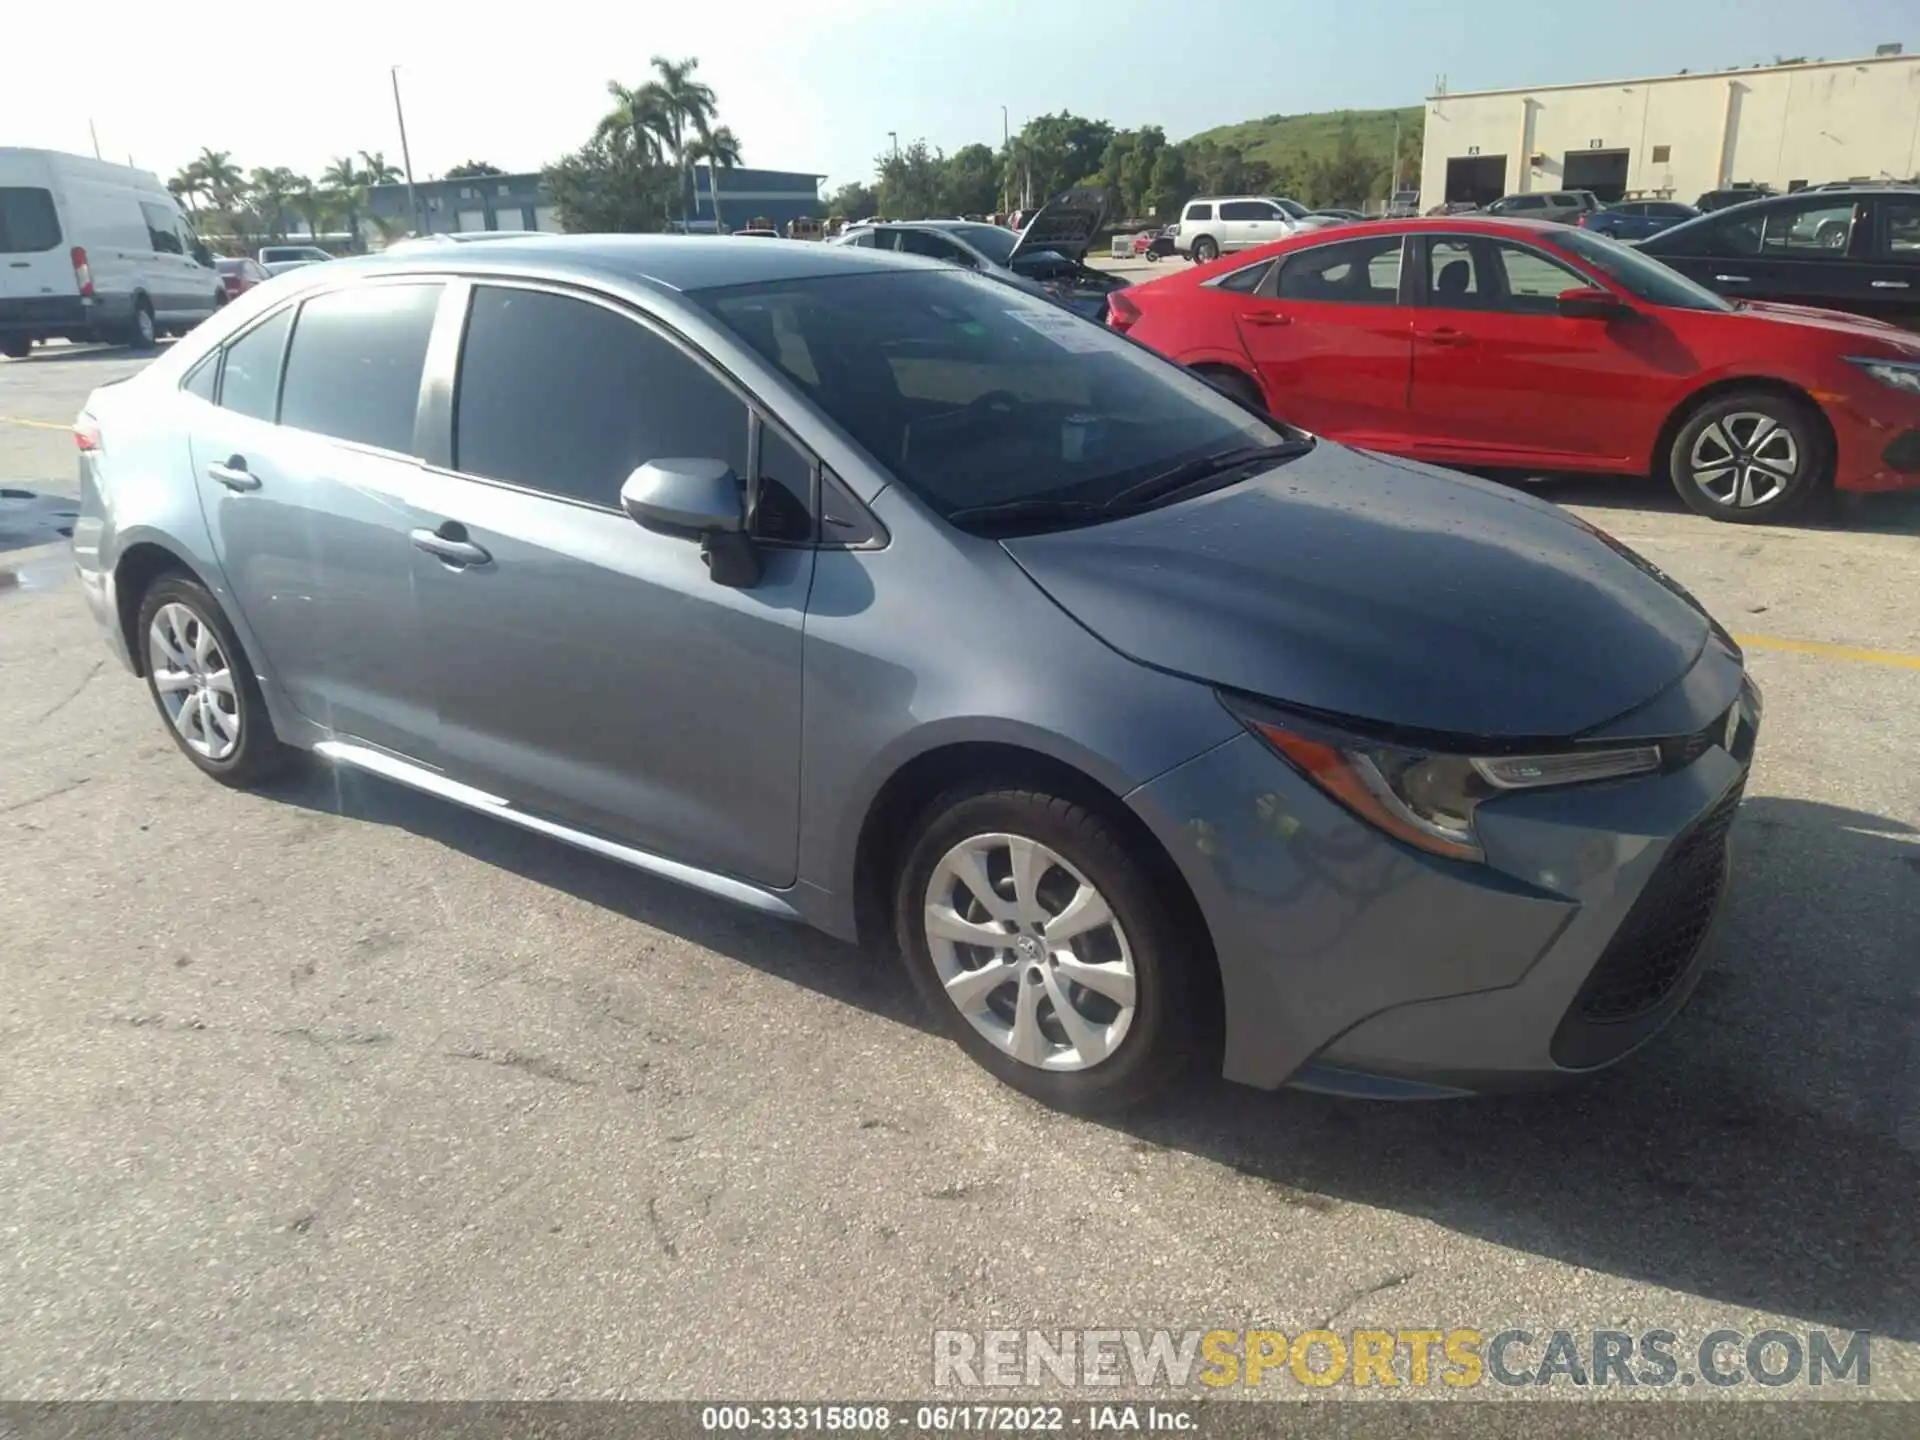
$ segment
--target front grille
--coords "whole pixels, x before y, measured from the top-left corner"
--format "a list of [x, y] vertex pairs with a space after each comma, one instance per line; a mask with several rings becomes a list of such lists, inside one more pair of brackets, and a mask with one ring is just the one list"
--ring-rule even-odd
[[1623, 922], [1575, 999], [1573, 1011], [1587, 1021], [1609, 1023], [1631, 1020], [1658, 1007], [1684, 975], [1708, 932], [1724, 880], [1727, 838], [1742, 796], [1737, 785], [1670, 850]]

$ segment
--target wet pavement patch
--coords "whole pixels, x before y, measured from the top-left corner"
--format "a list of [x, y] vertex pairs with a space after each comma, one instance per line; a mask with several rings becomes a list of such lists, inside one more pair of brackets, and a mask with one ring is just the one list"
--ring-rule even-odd
[[68, 497], [45, 494], [18, 487], [0, 488], [0, 552], [40, 546], [71, 538], [78, 515], [78, 502]]

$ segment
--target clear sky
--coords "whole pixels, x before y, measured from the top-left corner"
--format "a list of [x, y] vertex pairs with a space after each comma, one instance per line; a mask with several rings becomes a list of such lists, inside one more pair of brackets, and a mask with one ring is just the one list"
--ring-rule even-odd
[[1003, 103], [1016, 130], [1027, 116], [1064, 108], [1125, 126], [1160, 123], [1171, 138], [1264, 114], [1416, 104], [1443, 73], [1454, 91], [1723, 68], [1795, 56], [1853, 58], [1893, 40], [1920, 51], [1920, 0], [1478, 0], [1439, 7], [1398, 0], [682, 0], [680, 4], [563, 0], [480, 6], [418, 0], [331, 0], [319, 5], [156, 6], [152, 0], [86, 0], [80, 7], [0, 0], [0, 143], [89, 151], [91, 118], [104, 155], [169, 175], [205, 146], [231, 151], [242, 167], [283, 164], [314, 174], [334, 155], [373, 149], [401, 159], [387, 66], [398, 63], [417, 178], [471, 158], [529, 170], [579, 144], [605, 107], [604, 82], [644, 80], [649, 55], [696, 56], [752, 166], [824, 172], [831, 184], [867, 177], [891, 130], [950, 150], [975, 140], [998, 144]]

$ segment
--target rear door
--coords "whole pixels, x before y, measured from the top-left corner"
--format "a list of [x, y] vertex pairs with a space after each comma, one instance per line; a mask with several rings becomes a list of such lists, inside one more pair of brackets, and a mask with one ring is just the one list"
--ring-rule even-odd
[[77, 294], [77, 286], [53, 192], [45, 186], [0, 184], [0, 296], [26, 301]]
[[1881, 195], [1874, 200], [1874, 246], [1864, 276], [1871, 315], [1910, 326], [1920, 319], [1920, 190], [1908, 195]]
[[1341, 240], [1287, 253], [1259, 279], [1258, 287], [1238, 310], [1236, 323], [1242, 344], [1258, 369], [1275, 414], [1308, 429], [1354, 445], [1397, 448], [1405, 424], [1412, 349], [1412, 313], [1401, 296], [1403, 236], [1396, 233]]
[[1292, 231], [1291, 224], [1277, 206], [1262, 200], [1234, 200], [1220, 203], [1218, 207], [1219, 222], [1216, 233], [1223, 250], [1251, 248], [1283, 237]]
[[427, 344], [443, 285], [433, 282], [363, 284], [323, 293], [275, 312], [227, 345], [214, 406], [196, 406], [190, 442], [195, 473], [220, 564], [267, 662], [302, 715], [336, 733], [434, 764], [437, 730], [433, 685], [420, 645], [409, 535], [421, 522], [412, 502], [422, 482], [416, 419]]
[[1522, 242], [1465, 234], [1422, 236], [1420, 263], [1426, 298], [1414, 324], [1410, 420], [1415, 452], [1458, 463], [1534, 468], [1625, 469], [1648, 452], [1672, 384], [1654, 359], [1665, 350], [1651, 330], [1662, 322], [1645, 312], [1633, 323], [1562, 318], [1556, 300], [1561, 291], [1597, 283], [1563, 260]]
[[1859, 260], [1866, 259], [1872, 236], [1863, 203], [1848, 195], [1812, 193], [1787, 201], [1738, 209], [1712, 222], [1650, 247], [1648, 252], [1726, 296], [1858, 311], [1867, 305], [1870, 294]]

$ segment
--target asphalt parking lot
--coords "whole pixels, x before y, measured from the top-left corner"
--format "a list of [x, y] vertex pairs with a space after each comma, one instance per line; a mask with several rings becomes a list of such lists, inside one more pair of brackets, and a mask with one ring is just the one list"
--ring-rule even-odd
[[1768, 702], [1759, 756], [1737, 832], [1737, 886], [1698, 998], [1664, 1035], [1624, 1067], [1551, 1095], [1420, 1107], [1374, 1106], [1197, 1081], [1156, 1109], [1107, 1125], [1054, 1116], [1000, 1087], [927, 1028], [903, 975], [890, 963], [372, 780], [311, 765], [267, 795], [231, 793], [195, 774], [97, 638], [56, 541], [75, 483], [69, 423], [89, 388], [138, 368], [126, 352], [51, 346], [0, 374], [0, 1075], [0, 1398], [896, 1396], [930, 1391], [932, 1332], [1007, 1327], [1629, 1329], [1871, 1329], [1873, 1398], [1920, 1397], [1920, 499], [1885, 498], [1781, 529], [1715, 526], [1649, 482], [1553, 482], [1542, 487], [1671, 571], [1745, 640]]

